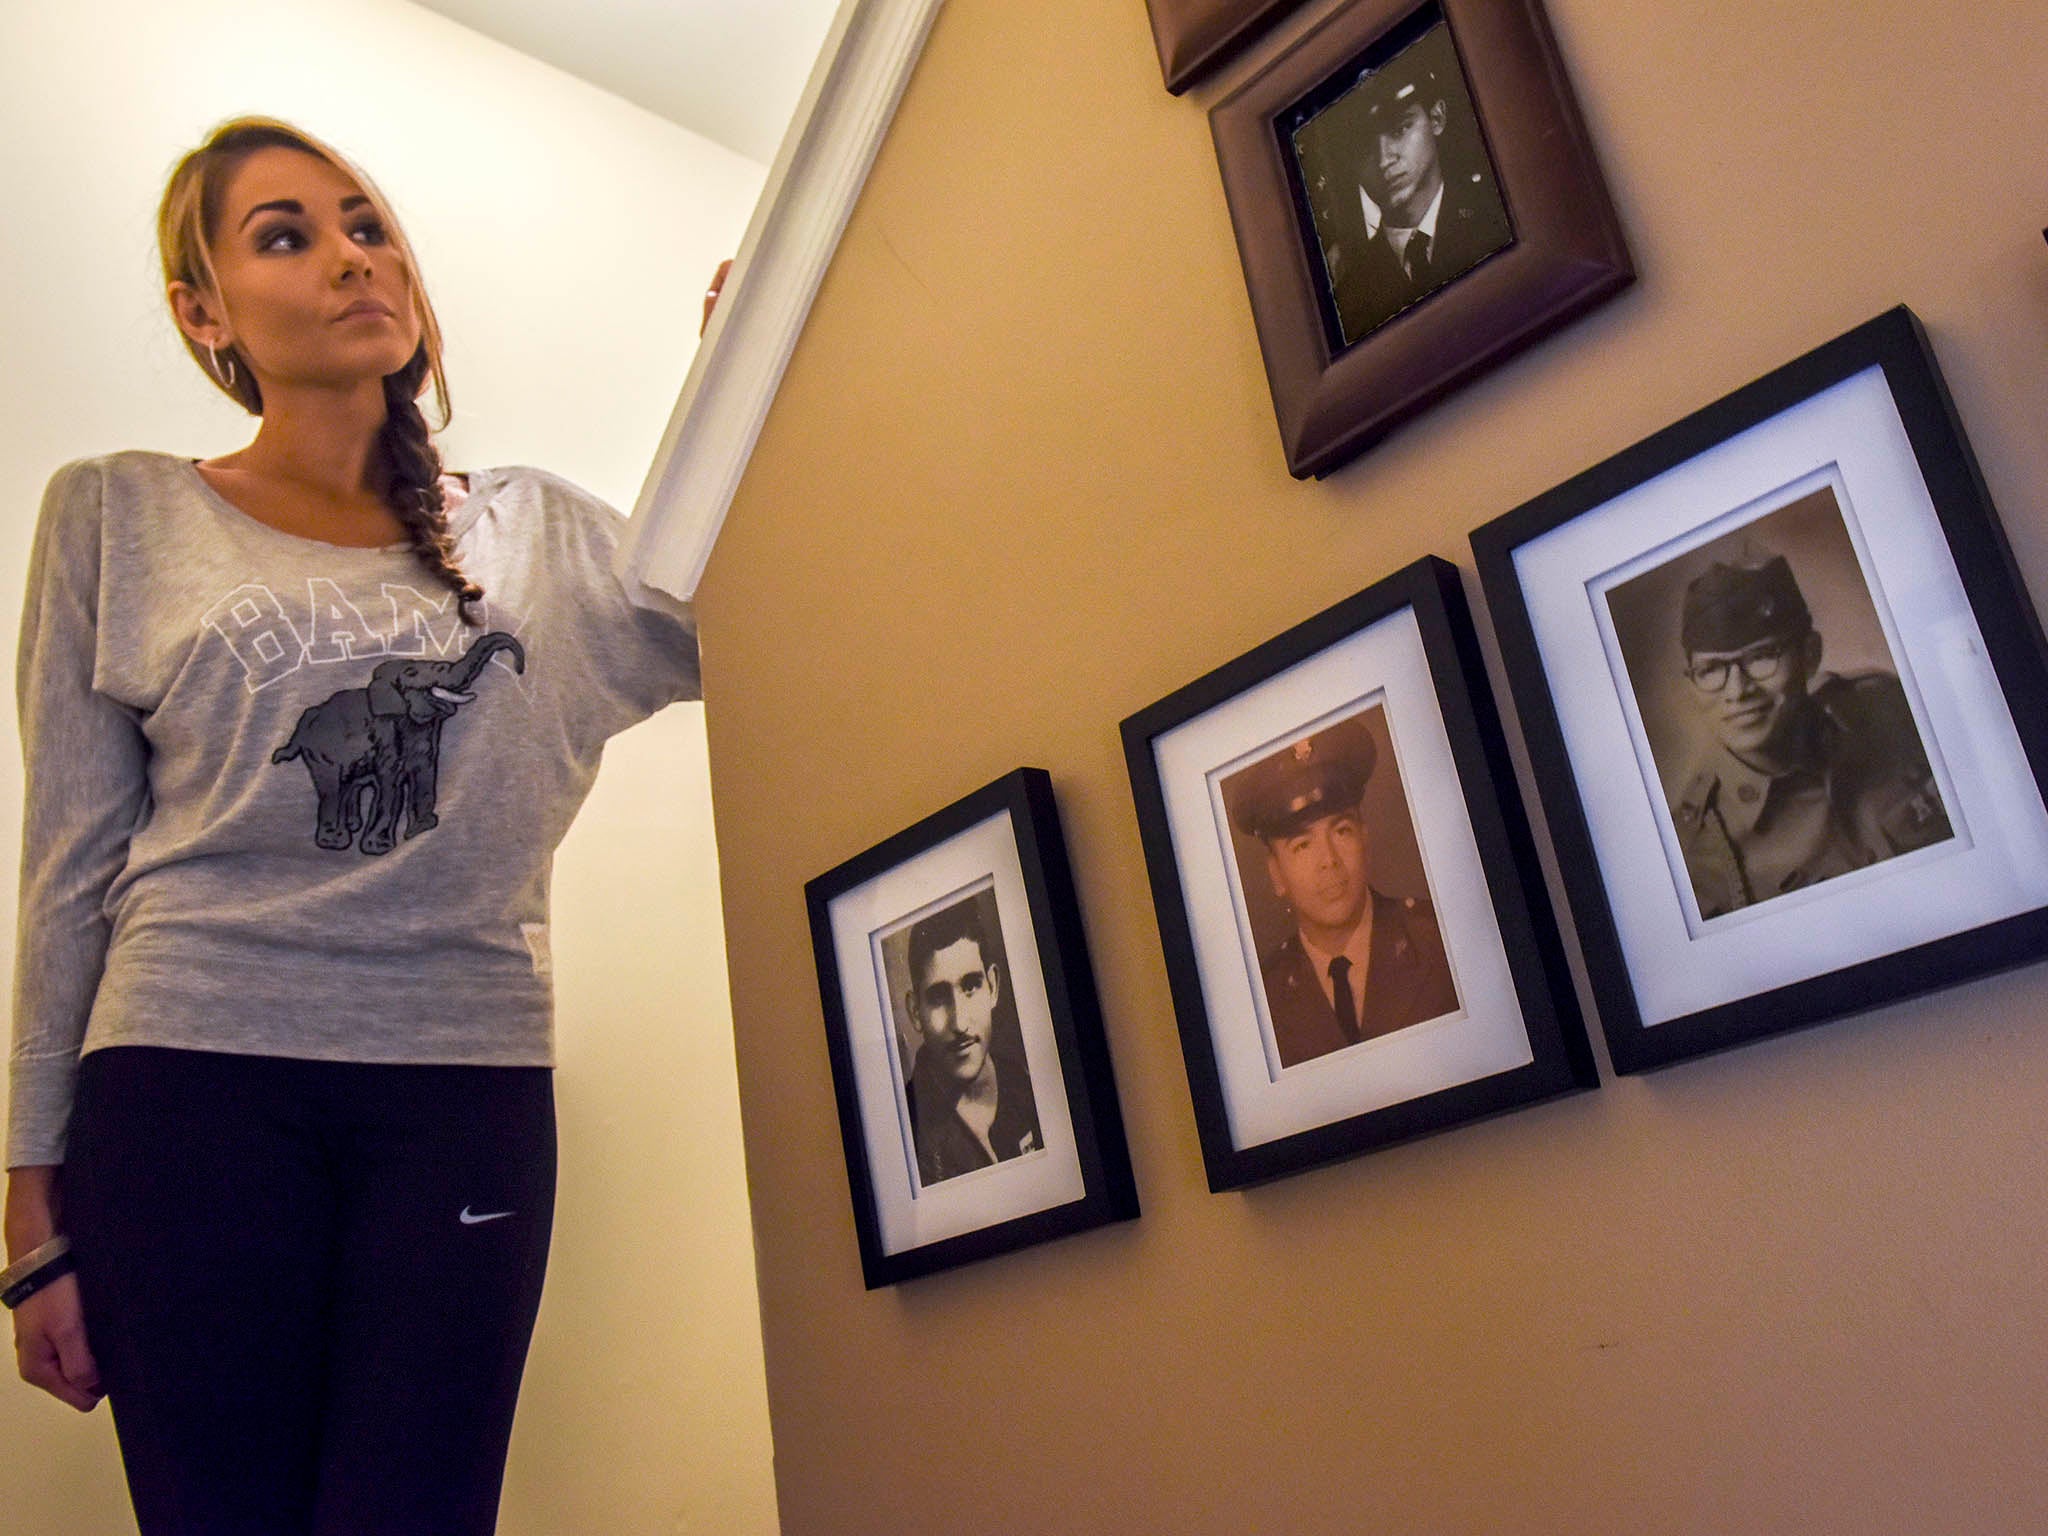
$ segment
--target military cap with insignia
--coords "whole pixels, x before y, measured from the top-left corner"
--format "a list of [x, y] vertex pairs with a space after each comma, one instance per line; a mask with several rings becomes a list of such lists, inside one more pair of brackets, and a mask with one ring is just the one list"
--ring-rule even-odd
[[1681, 642], [1686, 652], [1735, 652], [1765, 640], [1798, 638], [1813, 628], [1811, 616], [1786, 558], [1779, 554], [1759, 563], [1738, 565], [1716, 562], [1689, 583], [1684, 594], [1681, 622]]
[[1421, 50], [1410, 48], [1366, 76], [1358, 85], [1363, 97], [1363, 109], [1368, 123], [1376, 129], [1394, 130], [1410, 104], [1426, 111], [1443, 96], [1435, 71], [1428, 62], [1414, 56]]
[[1375, 766], [1377, 751], [1372, 735], [1361, 716], [1353, 716], [1275, 753], [1244, 770], [1236, 786], [1231, 818], [1243, 833], [1266, 841], [1288, 836], [1321, 817], [1356, 809]]

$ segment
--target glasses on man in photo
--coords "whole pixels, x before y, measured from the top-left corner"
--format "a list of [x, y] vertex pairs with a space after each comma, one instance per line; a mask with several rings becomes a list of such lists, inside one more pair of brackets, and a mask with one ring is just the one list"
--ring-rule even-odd
[[1707, 657], [1696, 661], [1686, 669], [1686, 675], [1702, 692], [1717, 693], [1725, 689], [1733, 675], [1739, 671], [1745, 681], [1761, 683], [1773, 680], [1781, 671], [1792, 648], [1790, 642], [1778, 640], [1759, 644], [1732, 655]]

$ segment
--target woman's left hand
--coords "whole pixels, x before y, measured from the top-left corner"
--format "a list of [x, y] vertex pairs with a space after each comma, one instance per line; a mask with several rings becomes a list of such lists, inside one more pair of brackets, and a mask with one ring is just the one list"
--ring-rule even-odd
[[66, 1274], [22, 1302], [14, 1312], [15, 1347], [21, 1377], [82, 1412], [92, 1410], [103, 1396], [97, 1366], [86, 1338], [76, 1276]]

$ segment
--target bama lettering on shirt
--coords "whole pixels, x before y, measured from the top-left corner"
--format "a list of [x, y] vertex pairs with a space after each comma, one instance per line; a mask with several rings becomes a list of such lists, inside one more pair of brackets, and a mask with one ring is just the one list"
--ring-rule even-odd
[[[463, 623], [452, 592], [431, 597], [406, 584], [383, 582], [367, 612], [332, 578], [316, 577], [308, 579], [304, 597], [290, 605], [265, 583], [245, 582], [218, 599], [202, 614], [201, 625], [222, 640], [241, 668], [247, 690], [253, 694], [307, 667], [386, 657], [450, 658], [461, 654], [475, 634], [492, 630], [487, 599], [476, 604], [480, 622], [474, 630]], [[493, 657], [492, 664], [519, 675], [504, 657]]]

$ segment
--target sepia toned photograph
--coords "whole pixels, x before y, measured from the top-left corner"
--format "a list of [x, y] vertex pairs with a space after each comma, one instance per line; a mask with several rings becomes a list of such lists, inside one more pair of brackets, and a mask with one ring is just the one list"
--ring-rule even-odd
[[1629, 689], [1649, 745], [1686, 883], [1702, 920], [1711, 920], [1948, 840], [1955, 832], [1833, 483], [1796, 492], [1781, 506], [1609, 588], [1606, 598]]
[[1264, 994], [1274, 1053], [1281, 1071], [1458, 1010], [1459, 1000], [1388, 730], [1385, 706], [1377, 704], [1288, 743], [1221, 779], [1220, 788]]
[[1240, 1188], [1596, 1085], [1597, 1076], [1495, 714], [1458, 572], [1445, 561], [1425, 557], [1200, 676], [1123, 721], [1125, 752], [1209, 1186]]
[[1354, 345], [1397, 315], [1509, 245], [1514, 235], [1447, 23], [1439, 7], [1429, 4], [1305, 100], [1283, 119], [1320, 258], [1326, 326], [1333, 328], [1333, 350]]
[[1899, 1000], [2048, 953], [2048, 648], [1922, 324], [1902, 305], [1825, 341], [1472, 532], [1472, 544], [1612, 1061], [1623, 1074], [1646, 1071]]
[[1044, 1149], [1044, 1144], [1002, 938], [992, 878], [972, 891], [879, 938], [904, 1088], [906, 1116], [919, 1183], [925, 1187]]

